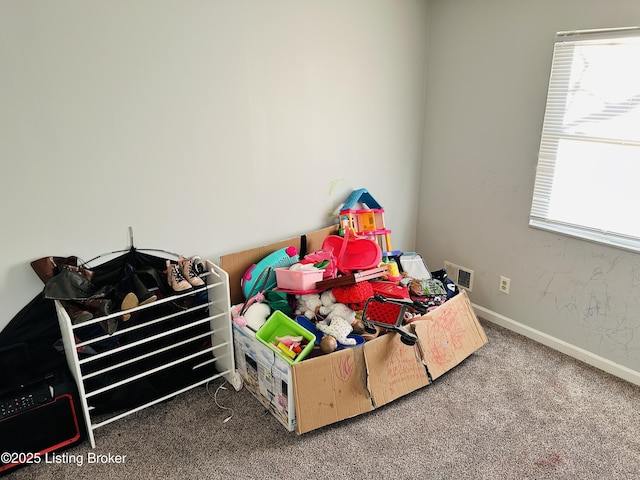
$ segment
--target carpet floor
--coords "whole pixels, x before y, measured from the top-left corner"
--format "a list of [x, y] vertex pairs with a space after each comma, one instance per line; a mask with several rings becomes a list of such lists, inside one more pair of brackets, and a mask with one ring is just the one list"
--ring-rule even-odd
[[75, 480], [180, 478], [185, 479], [350, 479], [381, 478], [406, 479], [640, 479], [640, 388], [482, 319], [489, 342], [467, 359], [428, 386], [373, 411], [299, 436], [289, 432], [244, 389], [237, 392], [220, 380], [95, 430], [96, 448], [92, 450], [88, 441], [7, 474], [6, 479], [71, 479]]

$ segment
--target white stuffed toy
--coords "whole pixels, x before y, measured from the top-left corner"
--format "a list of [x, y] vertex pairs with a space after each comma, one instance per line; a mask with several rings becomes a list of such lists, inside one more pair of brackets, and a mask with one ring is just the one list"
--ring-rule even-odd
[[246, 325], [251, 329], [256, 332], [262, 327], [272, 312], [268, 304], [257, 302], [249, 306], [244, 315], [244, 320], [246, 321]]
[[316, 293], [312, 294], [295, 294], [296, 302], [296, 306], [295, 315], [303, 315], [310, 320], [314, 319], [318, 310], [322, 305], [319, 294]]
[[316, 326], [316, 328], [325, 334], [334, 337], [338, 343], [345, 345], [354, 345], [357, 343], [355, 338], [348, 338], [348, 336], [352, 331], [351, 324], [345, 319], [335, 316], [328, 325], [323, 322], [319, 322]]
[[333, 294], [332, 289], [328, 289], [330, 290], [325, 290], [320, 296], [321, 302], [323, 306], [329, 306], [333, 304], [337, 303], [337, 300]]
[[356, 321], [356, 312], [347, 306], [341, 303], [336, 303], [336, 300], [330, 289], [322, 293], [321, 298], [322, 306], [319, 308], [318, 313], [324, 316], [327, 324], [330, 324], [333, 318], [339, 317], [347, 321], [351, 325]]
[[318, 314], [323, 316], [325, 319], [317, 323], [316, 328], [326, 335], [333, 336], [340, 344], [347, 345], [354, 345], [357, 343], [355, 338], [348, 338], [348, 336], [353, 330], [352, 324], [356, 321], [356, 312], [342, 303], [336, 303], [336, 299], [331, 290], [327, 290], [320, 295], [322, 306], [319, 307]]

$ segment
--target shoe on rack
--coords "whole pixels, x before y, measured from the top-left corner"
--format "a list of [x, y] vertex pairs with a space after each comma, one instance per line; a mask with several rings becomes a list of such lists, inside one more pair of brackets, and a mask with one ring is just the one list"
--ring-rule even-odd
[[206, 284], [198, 275], [195, 264], [191, 260], [191, 259], [180, 256], [178, 262], [179, 269], [183, 276], [189, 283], [192, 287], [200, 287]]
[[150, 266], [144, 266], [146, 267], [137, 268], [134, 273], [146, 285], [152, 285], [154, 289], [156, 286], [158, 290], [154, 290], [155, 294], [159, 296], [168, 296], [173, 293], [167, 282], [166, 274], [165, 274], [160, 270]]
[[117, 330], [119, 324], [118, 319], [116, 316], [115, 318], [111, 318], [107, 320], [99, 322], [101, 326], [109, 335], [113, 335]]
[[45, 283], [59, 273], [62, 265], [77, 265], [78, 258], [74, 256], [64, 258], [60, 257], [48, 256], [50, 257], [45, 257], [32, 261], [30, 264], [32, 268], [44, 284]]
[[79, 274], [83, 277], [90, 282], [94, 282], [93, 281], [95, 275], [93, 271], [88, 269], [83, 266], [76, 266], [68, 264], [65, 264], [58, 268], [66, 268], [75, 272]]
[[92, 313], [94, 317], [106, 316], [113, 313], [113, 303], [111, 299], [92, 299], [83, 301], [82, 304], [86, 309]]
[[70, 318], [73, 325], [85, 322], [89, 320], [93, 319], [93, 314], [88, 310], [84, 308], [77, 303], [69, 301], [62, 301], [62, 304], [67, 312]]
[[[128, 292], [123, 299], [121, 305], [121, 310], [128, 310], [139, 306], [139, 302], [138, 298], [134, 292]], [[122, 315], [123, 321], [128, 321], [131, 317], [131, 313], [126, 313]]]
[[198, 276], [204, 274], [206, 271], [206, 266], [204, 261], [198, 256], [194, 256], [190, 259], [195, 271]]
[[157, 296], [149, 290], [147, 288], [141, 280], [134, 274], [131, 281], [133, 292], [137, 296], [139, 306], [146, 305], [153, 302], [157, 301]]
[[[81, 302], [90, 311], [95, 318], [107, 316], [114, 312], [112, 299], [92, 299]], [[101, 327], [111, 336], [118, 329], [118, 318], [111, 318], [99, 322]]]
[[166, 261], [167, 269], [167, 282], [175, 292], [181, 293], [192, 289], [192, 286], [182, 273], [178, 264], [173, 264], [168, 260]]

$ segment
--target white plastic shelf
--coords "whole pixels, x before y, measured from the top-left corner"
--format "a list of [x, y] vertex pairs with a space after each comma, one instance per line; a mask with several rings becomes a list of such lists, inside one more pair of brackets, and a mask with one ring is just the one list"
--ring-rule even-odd
[[[235, 364], [230, 310], [229, 280], [226, 271], [209, 261], [205, 261], [206, 271], [202, 276], [206, 283], [205, 287], [159, 299], [154, 302], [73, 325], [67, 312], [58, 300], [55, 304], [67, 361], [78, 388], [82, 412], [92, 448], [96, 446], [94, 431], [103, 426], [181, 394], [218, 378], [223, 377], [231, 382], [235, 375]], [[193, 373], [186, 385], [173, 385], [169, 392], [162, 391], [158, 396], [130, 408], [97, 414], [92, 401], [101, 395], [116, 392], [126, 393], [132, 382], [151, 378], [155, 375], [170, 374], [172, 368], [187, 368]], [[112, 318], [121, 316], [126, 312], [144, 320], [130, 323], [120, 321], [118, 330], [111, 336], [105, 333], [77, 341], [77, 331]], [[114, 337], [125, 338], [129, 336], [134, 339], [105, 349], [103, 345]], [[203, 294], [206, 290], [206, 300], [187, 306], [190, 297]], [[78, 352], [99, 345], [95, 354], [81, 356]], [[100, 381], [97, 389], [93, 384]]]

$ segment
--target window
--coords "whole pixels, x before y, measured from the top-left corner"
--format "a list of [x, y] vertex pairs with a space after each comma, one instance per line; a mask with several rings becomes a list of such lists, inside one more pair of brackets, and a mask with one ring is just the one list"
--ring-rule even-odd
[[530, 226], [620, 247], [640, 252], [640, 29], [635, 27], [604, 31], [558, 32], [555, 44], [530, 219]]

